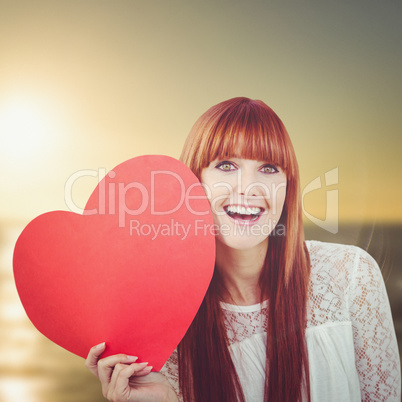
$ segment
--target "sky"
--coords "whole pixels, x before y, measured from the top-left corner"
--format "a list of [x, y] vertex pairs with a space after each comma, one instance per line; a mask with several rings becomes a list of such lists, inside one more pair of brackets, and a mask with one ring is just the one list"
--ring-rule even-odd
[[243, 96], [262, 100], [275, 110], [289, 131], [299, 160], [306, 221], [336, 219], [341, 222], [402, 222], [402, 172], [400, 158], [402, 146], [402, 84], [401, 80], [402, 62], [402, 3], [396, 0], [284, 1], [231, 0], [207, 1], [68, 0], [62, 1], [0, 0], [0, 221], [16, 221], [25, 224], [38, 215], [51, 210], [67, 210], [64, 185], [75, 172], [84, 171], [80, 179], [75, 181], [69, 196], [81, 209], [104, 172], [132, 157], [147, 154], [164, 154], [178, 158], [186, 137], [196, 119], [212, 105], [232, 97]]

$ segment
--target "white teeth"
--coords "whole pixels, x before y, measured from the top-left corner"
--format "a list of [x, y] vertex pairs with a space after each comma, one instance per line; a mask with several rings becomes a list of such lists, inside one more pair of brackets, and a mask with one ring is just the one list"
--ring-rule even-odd
[[226, 210], [231, 213], [235, 213], [245, 215], [254, 215], [259, 214], [262, 210], [262, 208], [254, 207], [246, 207], [235, 205], [230, 205], [226, 207]]

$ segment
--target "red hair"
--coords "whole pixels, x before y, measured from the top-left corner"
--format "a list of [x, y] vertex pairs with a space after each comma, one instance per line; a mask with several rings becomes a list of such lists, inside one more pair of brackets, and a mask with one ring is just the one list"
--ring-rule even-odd
[[[285, 236], [270, 235], [265, 262], [260, 275], [261, 300], [270, 299], [266, 320], [268, 321], [265, 392], [264, 401], [301, 401], [303, 391], [310, 397], [308, 358], [305, 335], [310, 269], [309, 255], [304, 240], [300, 195], [299, 171], [292, 143], [282, 122], [272, 109], [261, 101], [244, 98], [233, 98], [212, 107], [197, 120], [186, 141], [180, 159], [200, 178], [202, 169], [218, 158], [236, 157], [269, 162], [283, 169], [287, 177], [286, 200], [278, 225], [282, 225]], [[225, 402], [244, 401], [244, 397], [236, 371], [230, 355], [222, 311], [220, 305], [222, 291], [217, 271], [214, 277], [198, 313], [178, 348], [180, 388], [185, 401]]]

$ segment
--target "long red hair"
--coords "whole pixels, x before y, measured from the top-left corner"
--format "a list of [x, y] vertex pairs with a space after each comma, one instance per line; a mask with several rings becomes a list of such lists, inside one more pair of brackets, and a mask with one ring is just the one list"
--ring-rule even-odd
[[[304, 240], [300, 196], [299, 170], [292, 143], [282, 122], [270, 107], [261, 101], [244, 98], [234, 98], [213, 106], [197, 120], [186, 141], [180, 159], [200, 178], [202, 170], [217, 158], [237, 157], [269, 162], [282, 168], [288, 177], [285, 204], [278, 225], [282, 225], [284, 235], [277, 237], [273, 231], [269, 238], [267, 254], [260, 276], [261, 301], [269, 297], [267, 320], [266, 376], [264, 401], [300, 401], [304, 393], [310, 400], [309, 371], [305, 335], [310, 269], [309, 255]], [[229, 350], [223, 315], [220, 305], [222, 291], [219, 273], [215, 272], [210, 287], [194, 320], [178, 348], [180, 389], [185, 401], [216, 402], [244, 401], [244, 395]]]

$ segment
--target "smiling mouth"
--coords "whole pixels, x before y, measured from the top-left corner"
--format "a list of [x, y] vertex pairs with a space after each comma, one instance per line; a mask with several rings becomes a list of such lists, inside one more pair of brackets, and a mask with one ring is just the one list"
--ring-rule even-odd
[[264, 211], [264, 208], [256, 207], [247, 207], [239, 205], [229, 205], [224, 207], [226, 214], [233, 219], [240, 221], [254, 222], [258, 220]]

